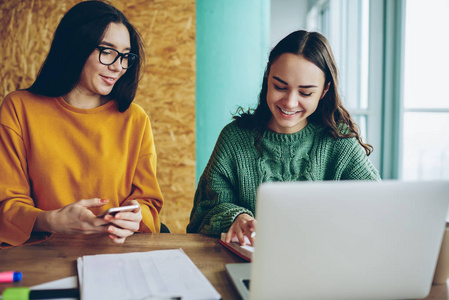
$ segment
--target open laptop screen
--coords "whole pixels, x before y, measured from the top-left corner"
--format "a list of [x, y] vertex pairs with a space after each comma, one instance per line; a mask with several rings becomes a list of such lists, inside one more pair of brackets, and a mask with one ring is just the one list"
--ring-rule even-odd
[[346, 181], [342, 182], [320, 182], [264, 183], [259, 189], [256, 209], [257, 237], [253, 259], [251, 266], [251, 299], [408, 299], [425, 297], [429, 292], [443, 234], [449, 203], [449, 182], [404, 182], [394, 181], [374, 182]]

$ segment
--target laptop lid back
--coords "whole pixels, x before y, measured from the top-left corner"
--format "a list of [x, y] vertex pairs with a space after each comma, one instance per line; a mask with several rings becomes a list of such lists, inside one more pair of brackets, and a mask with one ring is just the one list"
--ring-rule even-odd
[[338, 182], [318, 182], [264, 183], [259, 188], [256, 210], [257, 228], [257, 237], [251, 270], [250, 299], [400, 299], [423, 298], [429, 293], [443, 235], [449, 202], [449, 182], [410, 182], [388, 181], [380, 182], [342, 181]]

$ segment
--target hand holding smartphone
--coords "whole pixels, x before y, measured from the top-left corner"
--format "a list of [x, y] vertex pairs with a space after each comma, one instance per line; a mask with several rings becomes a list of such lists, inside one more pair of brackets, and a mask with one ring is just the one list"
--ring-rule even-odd
[[97, 217], [102, 218], [108, 214], [113, 215], [114, 215], [119, 212], [125, 212], [132, 211], [140, 207], [139, 203], [134, 205], [130, 205], [119, 207], [110, 208], [104, 212], [97, 216]]

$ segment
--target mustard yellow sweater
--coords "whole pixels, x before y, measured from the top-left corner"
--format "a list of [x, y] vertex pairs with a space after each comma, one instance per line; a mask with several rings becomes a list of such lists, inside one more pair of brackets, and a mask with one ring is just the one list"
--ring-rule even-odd
[[104, 207], [91, 209], [95, 215], [111, 207], [119, 206], [129, 199], [135, 199], [140, 203], [143, 217], [139, 232], [159, 232], [160, 226], [159, 213], [163, 204], [163, 200], [156, 176], [156, 153], [149, 119], [143, 109], [134, 103], [125, 113], [119, 113], [113, 100], [95, 109], [79, 109], [68, 104], [61, 98], [52, 98], [34, 95], [26, 91], [17, 91], [8, 95], [4, 100], [0, 110], [0, 244], [19, 245], [29, 241], [37, 215], [43, 210], [54, 210], [82, 199], [99, 198], [110, 199]]

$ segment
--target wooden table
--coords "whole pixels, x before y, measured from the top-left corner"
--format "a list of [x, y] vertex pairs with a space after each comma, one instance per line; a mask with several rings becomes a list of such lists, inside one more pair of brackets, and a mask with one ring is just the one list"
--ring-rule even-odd
[[[0, 271], [15, 270], [23, 272], [23, 280], [18, 283], [0, 283], [0, 291], [13, 286], [31, 286], [71, 276], [76, 275], [76, 259], [81, 256], [86, 255], [113, 253], [142, 252], [146, 251], [182, 248], [185, 252], [217, 290], [224, 300], [233, 299], [240, 299], [225, 271], [225, 263], [245, 262], [218, 243], [217, 239], [197, 234], [166, 234], [136, 234], [127, 240], [124, 245], [113, 244], [107, 237], [98, 235], [54, 235], [49, 240], [42, 243], [0, 250]], [[433, 285], [430, 294], [426, 299], [449, 300], [447, 285]]]
[[99, 235], [54, 235], [47, 241], [37, 244], [17, 247], [0, 250], [0, 271], [15, 270], [23, 272], [23, 280], [18, 283], [0, 283], [0, 291], [13, 286], [31, 286], [71, 276], [76, 275], [76, 259], [81, 256], [86, 255], [114, 253], [142, 252], [146, 251], [182, 248], [191, 259], [221, 295], [223, 299], [238, 299], [238, 295], [225, 271], [225, 263], [245, 262], [218, 243], [217, 239], [198, 234], [184, 234], [162, 233], [160, 234], [136, 234], [126, 240], [124, 245], [117, 245], [111, 242], [107, 237]]

